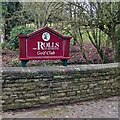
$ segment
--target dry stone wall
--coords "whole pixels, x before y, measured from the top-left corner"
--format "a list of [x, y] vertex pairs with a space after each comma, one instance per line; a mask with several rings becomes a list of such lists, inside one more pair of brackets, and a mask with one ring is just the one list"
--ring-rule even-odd
[[16, 109], [35, 107], [44, 106], [46, 105], [65, 104], [81, 101], [91, 100], [96, 99], [108, 97], [114, 95], [119, 95], [119, 90], [120, 86], [118, 84], [120, 80], [120, 68], [117, 63], [110, 63], [112, 64], [86, 65], [79, 65], [64, 67], [65, 66], [51, 67], [29, 67], [24, 68], [20, 67], [7, 68], [7, 67], [2, 68], [2, 106], [3, 110]]

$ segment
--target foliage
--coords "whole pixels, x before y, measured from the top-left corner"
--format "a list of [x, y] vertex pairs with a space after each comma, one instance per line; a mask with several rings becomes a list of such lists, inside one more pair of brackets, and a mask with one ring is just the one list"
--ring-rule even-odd
[[[26, 2], [28, 3], [23, 3], [23, 12], [24, 12], [29, 15], [28, 17], [28, 21], [29, 19], [33, 19], [34, 24], [38, 27], [37, 28], [43, 27], [49, 23], [56, 20], [56, 19], [60, 17], [57, 16], [61, 15], [62, 8], [63, 4], [62, 2], [37, 2], [33, 3], [35, 2], [30, 3]], [[56, 13], [60, 13], [58, 14], [56, 16]]]
[[14, 26], [19, 25], [21, 24], [21, 20], [22, 20], [20, 13], [20, 12], [22, 8], [22, 4], [21, 3], [16, 1], [17, 2], [2, 2], [2, 18], [4, 22], [3, 23], [3, 30], [5, 34], [5, 39], [8, 40], [10, 33], [10, 32]]
[[[74, 45], [79, 45], [80, 51], [84, 57], [85, 60], [89, 62], [86, 52], [84, 49], [84, 44], [86, 41], [86, 39], [89, 39], [89, 43], [90, 41], [94, 46], [100, 57], [103, 62], [110, 62], [107, 58], [107, 53], [103, 48], [107, 45], [108, 48], [112, 47], [114, 55], [114, 60], [116, 60], [116, 57], [120, 50], [119, 51], [120, 42], [118, 41], [120, 34], [115, 35], [116, 29], [116, 28], [120, 23], [120, 2], [102, 2], [102, 0], [98, 2], [90, 2], [89, 0], [86, 2], [78, 2], [78, 0], [77, 0], [73, 2], [69, 1], [61, 2], [38, 2], [34, 3], [16, 2], [10, 2], [12, 3], [4, 2], [2, 3], [3, 8], [1, 9], [3, 10], [2, 14], [5, 22], [4, 25], [4, 29], [8, 36], [11, 29], [15, 26], [25, 25], [33, 26], [37, 28], [40, 28], [47, 25], [65, 35], [70, 35], [72, 36], [74, 41]], [[14, 49], [17, 48], [17, 44], [15, 39], [14, 41], [12, 37], [10, 39], [14, 42], [9, 41], [8, 45], [10, 49]], [[108, 39], [106, 40], [105, 36], [106, 37], [107, 35]], [[14, 46], [15, 44], [15, 47], [11, 47]], [[104, 35], [105, 37], [102, 36]]]
[[10, 36], [8, 44], [5, 46], [8, 48], [14, 50], [17, 48], [18, 48], [18, 39], [17, 35], [20, 34], [28, 34], [34, 31], [34, 29], [30, 27], [20, 26], [16, 26], [18, 27], [14, 27], [10, 33]]
[[119, 42], [120, 40], [120, 25], [119, 25], [116, 30], [116, 35]]
[[20, 65], [19, 61], [17, 60], [19, 59], [13, 59], [12, 62], [11, 60], [9, 64], [13, 67], [19, 67]]
[[118, 52], [120, 56], [120, 39], [118, 42]]
[[[108, 3], [100, 1], [101, 2], [86, 2], [82, 3], [76, 2], [77, 3], [73, 2], [69, 2], [73, 7], [73, 8], [77, 7], [76, 10], [77, 10], [76, 13], [77, 18], [75, 19], [74, 20], [75, 25], [79, 24], [77, 25], [80, 26], [84, 26], [92, 28], [93, 30], [97, 28], [104, 32], [105, 34], [109, 36], [109, 39], [112, 44], [112, 47], [114, 50], [115, 51], [114, 58], [116, 61], [117, 52], [118, 54], [117, 49], [117, 40], [115, 34], [115, 30], [117, 25], [120, 24], [119, 14], [120, 10], [120, 2], [116, 3], [117, 2], [110, 2]], [[76, 30], [79, 30], [79, 27], [74, 27], [78, 29]], [[102, 40], [99, 41], [102, 43]], [[96, 48], [97, 49], [98, 49], [97, 45]], [[76, 21], [77, 19], [77, 23]]]
[[118, 42], [117, 51], [118, 49], [118, 60], [120, 63], [120, 26], [118, 26], [116, 32], [116, 34]]
[[4, 42], [0, 44], [0, 48], [4, 49], [5, 48], [7, 43], [5, 42]]

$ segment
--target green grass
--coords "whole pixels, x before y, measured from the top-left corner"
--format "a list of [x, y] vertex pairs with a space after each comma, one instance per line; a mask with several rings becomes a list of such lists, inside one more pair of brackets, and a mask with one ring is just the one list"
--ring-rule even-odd
[[[84, 30], [82, 35], [84, 43], [90, 43], [91, 42], [85, 30]], [[108, 38], [108, 36], [106, 34], [102, 32], [101, 35], [101, 41], [103, 44], [106, 43], [106, 42]], [[90, 30], [90, 34], [92, 37], [92, 32]]]

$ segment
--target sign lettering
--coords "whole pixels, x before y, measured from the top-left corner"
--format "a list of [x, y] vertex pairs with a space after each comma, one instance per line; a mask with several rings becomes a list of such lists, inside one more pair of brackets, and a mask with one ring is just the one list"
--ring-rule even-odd
[[59, 50], [59, 42], [37, 42], [37, 47], [35, 48], [32, 49], [34, 50]]

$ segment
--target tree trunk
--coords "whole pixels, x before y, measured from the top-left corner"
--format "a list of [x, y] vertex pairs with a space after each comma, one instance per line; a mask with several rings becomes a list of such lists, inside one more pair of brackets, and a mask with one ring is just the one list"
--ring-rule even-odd
[[120, 40], [118, 40], [117, 48], [118, 54], [118, 62], [120, 62]]
[[118, 62], [118, 56], [119, 58], [118, 49], [117, 38], [115, 34], [115, 29], [114, 31], [112, 30], [109, 35], [112, 43], [113, 53], [114, 51], [114, 62]]

